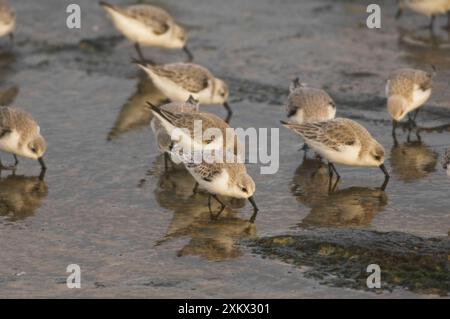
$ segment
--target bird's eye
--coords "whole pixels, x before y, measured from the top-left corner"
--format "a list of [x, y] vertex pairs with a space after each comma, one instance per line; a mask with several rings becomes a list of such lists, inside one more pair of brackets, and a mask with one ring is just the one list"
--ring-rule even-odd
[[246, 193], [249, 191], [244, 187], [240, 189], [242, 190], [242, 192]]
[[37, 149], [33, 147], [32, 146], [31, 150], [33, 153], [37, 153]]
[[381, 156], [377, 155], [374, 155], [374, 159], [378, 161], [380, 161], [381, 160]]

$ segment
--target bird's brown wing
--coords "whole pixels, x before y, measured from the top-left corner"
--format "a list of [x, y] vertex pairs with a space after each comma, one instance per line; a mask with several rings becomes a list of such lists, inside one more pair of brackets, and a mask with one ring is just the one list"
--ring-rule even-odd
[[168, 31], [170, 27], [169, 23], [172, 19], [168, 13], [162, 9], [155, 7], [147, 5], [135, 5], [127, 8], [124, 13], [128, 16], [134, 19], [151, 28], [154, 34], [158, 35], [162, 35]]
[[203, 90], [208, 87], [210, 78], [212, 77], [208, 70], [198, 66], [186, 63], [180, 64], [176, 63], [176, 64], [154, 67], [153, 70], [157, 75], [165, 77], [169, 79], [186, 90], [193, 93], [197, 93]]
[[355, 145], [358, 141], [357, 136], [350, 126], [346, 125], [343, 121], [338, 121], [331, 121], [312, 123], [296, 124], [287, 123], [283, 125], [292, 130], [306, 139], [323, 145], [328, 148], [338, 151], [343, 146], [350, 146]]
[[426, 91], [432, 88], [432, 76], [431, 74], [426, 72], [420, 71], [421, 72], [417, 72], [416, 75], [415, 80], [418, 84], [422, 91]]

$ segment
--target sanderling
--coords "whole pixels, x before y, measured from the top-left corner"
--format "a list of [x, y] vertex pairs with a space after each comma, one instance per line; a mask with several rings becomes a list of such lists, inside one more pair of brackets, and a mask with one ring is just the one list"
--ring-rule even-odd
[[[240, 146], [238, 142], [237, 136], [232, 128], [220, 118], [213, 114], [201, 112], [172, 112], [166, 109], [159, 107], [147, 102], [154, 115], [159, 119], [161, 124], [170, 138], [172, 144], [176, 143], [189, 150], [214, 150], [223, 149], [230, 150], [236, 154], [240, 151]], [[212, 133], [209, 137], [207, 133]]]
[[[206, 158], [200, 162], [192, 160], [192, 153], [188, 154], [182, 152], [183, 148], [177, 147], [178, 145], [171, 149], [171, 155], [183, 163], [202, 189], [206, 190], [209, 194], [208, 206], [212, 215], [211, 204], [211, 199], [214, 198], [221, 206], [219, 212], [213, 217], [217, 218], [227, 206], [217, 196], [226, 196], [234, 198], [248, 199], [255, 211], [249, 221], [253, 223], [259, 210], [253, 197], [256, 187], [252, 178], [247, 172], [245, 164], [239, 162], [237, 158], [232, 154], [228, 152], [220, 153], [212, 152], [208, 155], [215, 160], [212, 161]], [[223, 156], [222, 160], [217, 160], [217, 156]], [[231, 156], [234, 160], [228, 161]]]
[[141, 50], [141, 46], [150, 46], [174, 49], [183, 49], [188, 56], [189, 62], [194, 58], [186, 45], [187, 37], [186, 31], [180, 26], [168, 12], [161, 8], [146, 4], [140, 4], [121, 7], [101, 1], [98, 3], [105, 9], [112, 19], [113, 23], [118, 30], [134, 44], [140, 59], [145, 60]]
[[433, 74], [423, 71], [414, 69], [404, 68], [403, 69], [399, 69], [390, 74], [390, 75], [385, 88], [387, 99], [387, 108], [389, 113], [393, 119], [393, 135], [395, 134], [395, 130], [398, 121], [400, 121], [409, 113], [415, 110], [413, 117], [409, 115], [409, 120], [414, 123], [420, 108], [430, 97], [432, 90], [432, 80]]
[[150, 77], [158, 89], [171, 100], [175, 102], [182, 102], [187, 100], [191, 95], [198, 100], [200, 104], [221, 104], [227, 109], [227, 117], [225, 121], [228, 123], [232, 113], [228, 103], [229, 91], [228, 87], [224, 81], [215, 77], [209, 70], [199, 65], [191, 63], [174, 63], [156, 66], [143, 64], [138, 62], [137, 63]]
[[298, 124], [288, 123], [281, 121], [283, 125], [301, 136], [304, 140], [313, 150], [328, 161], [330, 180], [335, 172], [339, 181], [340, 176], [333, 163], [354, 166], [379, 167], [385, 175], [385, 180], [381, 189], [385, 188], [389, 179], [389, 175], [384, 165], [385, 154], [383, 146], [375, 140], [367, 130], [361, 125], [353, 120], [342, 118], [337, 118], [332, 120], [321, 122]]
[[10, 6], [8, 1], [6, 0], [0, 0], [0, 37], [4, 36], [9, 35], [11, 43], [12, 44], [14, 40], [14, 36], [13, 32], [15, 28], [16, 24], [16, 18], [15, 13], [11, 7]]
[[336, 113], [336, 105], [330, 96], [323, 90], [309, 87], [299, 82], [298, 77], [290, 84], [290, 92], [286, 107], [287, 117], [291, 122], [299, 124], [305, 123], [326, 121], [334, 118]]
[[36, 160], [38, 160], [44, 172], [46, 168], [43, 158], [43, 156], [46, 150], [46, 143], [40, 132], [40, 128], [30, 114], [18, 108], [10, 107], [0, 107], [0, 150], [13, 154], [16, 163], [12, 166], [3, 166], [0, 161], [0, 168], [14, 170], [18, 163], [17, 155]]
[[408, 9], [417, 13], [422, 14], [426, 16], [431, 18], [431, 21], [428, 27], [433, 30], [434, 26], [434, 22], [437, 15], [446, 14], [450, 9], [450, 0], [398, 0], [399, 8], [396, 15], [396, 20], [400, 17], [404, 9]]

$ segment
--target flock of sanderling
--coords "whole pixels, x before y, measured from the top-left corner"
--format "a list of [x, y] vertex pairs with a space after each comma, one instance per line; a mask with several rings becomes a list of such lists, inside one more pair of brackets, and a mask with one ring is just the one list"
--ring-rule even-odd
[[[217, 195], [248, 199], [253, 206], [254, 212], [251, 221], [255, 219], [258, 209], [253, 197], [256, 188], [253, 179], [248, 173], [238, 151], [239, 143], [233, 129], [228, 124], [233, 112], [228, 104], [229, 92], [227, 84], [202, 66], [190, 62], [194, 57], [187, 47], [187, 33], [166, 10], [150, 5], [143, 4], [121, 7], [101, 1], [99, 5], [104, 8], [116, 28], [135, 45], [139, 58], [135, 63], [144, 70], [156, 87], [172, 102], [159, 106], [148, 103], [148, 107], [154, 115], [151, 125], [160, 152], [165, 155], [166, 167], [169, 157], [182, 163], [196, 181], [198, 186], [209, 193], [209, 208], [211, 213], [211, 199], [215, 199], [221, 206], [218, 216], [226, 206]], [[389, 175], [384, 165], [385, 153], [383, 146], [360, 124], [348, 118], [335, 118], [337, 107], [332, 98], [323, 90], [310, 87], [296, 79], [291, 84], [286, 108], [287, 122], [282, 121], [283, 125], [301, 136], [305, 143], [304, 150], [311, 149], [319, 156], [328, 162], [330, 185], [334, 174], [340, 178], [334, 163], [352, 166], [379, 167], [385, 175], [384, 190], [389, 180]], [[431, 97], [433, 72], [411, 69], [401, 69], [393, 71], [386, 83], [387, 109], [393, 121], [393, 136], [398, 122], [408, 116], [410, 128], [415, 127], [415, 120], [420, 108]], [[0, 112], [0, 150], [14, 154], [15, 163], [12, 167], [0, 165], [0, 169], [15, 169], [18, 162], [16, 155], [38, 160], [45, 172], [43, 157], [46, 150], [46, 144], [38, 125], [28, 113], [13, 107], [1, 107]], [[189, 62], [157, 65], [143, 57], [142, 46], [151, 46], [183, 50], [187, 53]], [[433, 17], [450, 11], [450, 0], [399, 0], [400, 11], [406, 8]], [[9, 35], [12, 42], [15, 25], [15, 14], [5, 0], [0, 0], [0, 37]], [[221, 161], [194, 161], [179, 149], [210, 151], [220, 153]], [[199, 104], [212, 104], [223, 105], [228, 112], [225, 121], [211, 113], [199, 111]], [[213, 127], [221, 133], [201, 140], [194, 137], [196, 121], [201, 121], [203, 131]], [[450, 163], [450, 150], [444, 157], [444, 168]], [[228, 138], [230, 130], [232, 137]]]

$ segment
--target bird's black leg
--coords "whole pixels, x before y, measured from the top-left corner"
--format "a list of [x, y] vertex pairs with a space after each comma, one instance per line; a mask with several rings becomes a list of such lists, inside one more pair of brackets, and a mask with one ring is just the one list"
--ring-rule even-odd
[[211, 201], [212, 195], [210, 194], [209, 193], [208, 202], [208, 206], [211, 217], [213, 214], [212, 215]]
[[430, 23], [428, 27], [431, 32], [435, 31], [434, 30], [434, 25], [436, 16], [434, 14], [433, 16], [432, 14]]
[[300, 147], [298, 151], [305, 151], [303, 152], [307, 153], [309, 149], [309, 147], [305, 142], [301, 148]]
[[39, 180], [42, 180], [40, 181], [44, 180], [46, 172], [46, 170], [44, 169], [42, 169], [39, 176]]
[[0, 159], [0, 170], [5, 170], [14, 171], [16, 169], [16, 165], [6, 166], [3, 165]]
[[254, 209], [254, 211], [250, 219], [249, 220], [250, 223], [254, 223], [255, 220], [258, 212], [259, 210], [253, 197], [254, 196], [252, 196], [248, 198], [249, 201], [252, 205]]
[[227, 116], [225, 120], [226, 123], [230, 123], [229, 122], [232, 116], [232, 111], [228, 103], [229, 102], [225, 102], [223, 105], [224, 107], [227, 111]]
[[333, 172], [333, 171], [331, 167], [330, 163], [328, 164], [329, 178], [329, 193], [331, 193], [332, 184]]
[[139, 44], [137, 43], [134, 44], [135, 48], [136, 52], [137, 52], [138, 56], [141, 61], [145, 61], [145, 59], [143, 55]]
[[13, 153], [14, 161], [14, 167], [16, 167], [19, 163], [19, 161], [16, 155], [14, 154]]
[[[333, 192], [337, 185], [339, 180], [340, 180], [340, 176], [335, 167], [331, 162], [328, 162], [329, 174], [329, 192]], [[337, 179], [336, 180], [335, 184], [332, 186], [333, 173], [336, 174]]]
[[39, 157], [41, 158], [38, 158], [38, 160], [41, 166], [41, 170], [44, 171], [46, 171], [47, 168], [43, 159], [43, 157]]
[[190, 50], [189, 50], [187, 46], [184, 46], [183, 49], [183, 51], [187, 54], [188, 58], [187, 62], [192, 62], [193, 60], [193, 55]]
[[10, 43], [10, 47], [13, 48], [14, 46], [14, 33], [10, 33], [9, 36]]
[[329, 162], [328, 164], [336, 175], [338, 180], [340, 179], [340, 176], [335, 167], [333, 163]]
[[194, 187], [193, 192], [194, 195], [197, 194], [199, 186], [200, 185], [196, 182]]
[[416, 137], [418, 142], [421, 143], [422, 142], [420, 134], [420, 129], [417, 129], [416, 132]]
[[143, 54], [140, 46], [139, 43], [135, 43], [134, 46], [140, 60], [143, 62], [153, 65], [155, 64], [154, 61], [149, 59], [145, 59], [144, 55]]
[[395, 140], [396, 138], [396, 130], [398, 122], [395, 120], [393, 120], [392, 125], [392, 136]]
[[416, 119], [418, 114], [420, 110], [420, 108], [417, 108], [415, 112], [412, 120], [415, 125], [416, 123]]
[[[223, 211], [225, 207], [225, 204], [214, 194], [210, 194], [209, 201], [209, 208], [211, 216], [211, 219], [217, 219]], [[221, 207], [218, 213], [215, 215], [212, 214], [211, 203], [211, 197], [215, 199], [221, 206]]]
[[390, 176], [385, 166], [383, 165], [385, 164], [382, 164], [379, 166], [381, 170], [382, 170], [385, 175], [385, 179], [382, 186], [381, 185], [381, 189], [384, 191], [385, 190], [390, 178]]
[[168, 170], [169, 155], [165, 152], [163, 156], [164, 156], [164, 167], [166, 173]]

